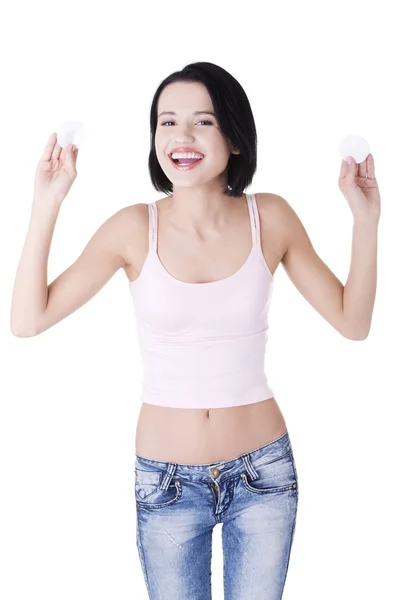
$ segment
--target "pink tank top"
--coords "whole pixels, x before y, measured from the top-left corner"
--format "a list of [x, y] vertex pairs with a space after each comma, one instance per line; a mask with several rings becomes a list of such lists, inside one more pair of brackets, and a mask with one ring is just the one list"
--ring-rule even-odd
[[274, 280], [261, 250], [259, 218], [255, 196], [246, 194], [250, 217], [253, 246], [248, 258], [239, 270], [225, 279], [203, 283], [187, 283], [173, 277], [165, 268], [158, 257], [157, 250], [158, 217], [156, 203], [149, 204], [149, 251], [138, 278], [129, 284], [134, 306], [143, 370], [141, 402], [161, 406], [183, 408], [219, 408], [251, 404], [273, 397], [264, 369], [265, 350], [268, 337], [268, 317]]

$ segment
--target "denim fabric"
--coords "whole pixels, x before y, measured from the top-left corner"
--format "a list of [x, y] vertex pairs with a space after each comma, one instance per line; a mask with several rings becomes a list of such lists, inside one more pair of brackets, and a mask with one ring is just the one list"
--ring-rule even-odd
[[298, 480], [291, 442], [287, 431], [281, 438], [231, 460], [202, 465], [190, 465], [156, 461], [136, 455], [135, 470], [135, 488], [137, 523], [137, 547], [150, 600], [211, 600], [211, 567], [213, 527], [222, 522], [224, 600], [281, 600], [286, 578], [296, 521], [298, 498]]

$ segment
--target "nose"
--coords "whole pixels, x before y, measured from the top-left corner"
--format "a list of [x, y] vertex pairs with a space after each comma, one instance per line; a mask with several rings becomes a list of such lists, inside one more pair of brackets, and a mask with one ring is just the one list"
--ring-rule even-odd
[[190, 143], [188, 142], [193, 143], [193, 142], [195, 138], [192, 132], [190, 127], [187, 125], [183, 125], [181, 126], [176, 126], [175, 133], [175, 140], [178, 145], [181, 144]]

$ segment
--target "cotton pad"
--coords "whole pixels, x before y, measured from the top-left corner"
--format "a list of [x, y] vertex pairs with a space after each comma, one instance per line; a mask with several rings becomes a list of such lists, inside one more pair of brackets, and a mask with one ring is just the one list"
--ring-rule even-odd
[[57, 134], [57, 140], [60, 146], [64, 149], [69, 145], [73, 144], [80, 148], [87, 138], [88, 133], [85, 127], [82, 122], [78, 121], [68, 121], [63, 123], [58, 127]]
[[338, 149], [339, 153], [344, 161], [349, 155], [354, 158], [356, 163], [359, 164], [363, 162], [366, 159], [370, 152], [370, 148], [368, 142], [363, 138], [359, 136], [354, 135], [350, 135], [343, 139], [340, 144]]

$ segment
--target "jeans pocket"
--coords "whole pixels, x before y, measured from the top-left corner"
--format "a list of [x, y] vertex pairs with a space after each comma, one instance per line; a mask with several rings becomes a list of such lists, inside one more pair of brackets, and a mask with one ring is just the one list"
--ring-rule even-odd
[[136, 502], [138, 507], [153, 508], [162, 508], [170, 505], [177, 501], [182, 495], [181, 485], [179, 481], [171, 481], [167, 489], [161, 489], [161, 483], [165, 474], [161, 471], [146, 471], [135, 467], [135, 492]]
[[162, 478], [162, 472], [158, 471], [146, 471], [136, 468], [135, 469], [135, 493], [138, 501], [144, 500], [154, 493], [158, 491]]
[[281, 493], [291, 490], [297, 490], [297, 477], [292, 458], [292, 450], [277, 459], [270, 461], [266, 458], [264, 462], [256, 463], [252, 465], [257, 473], [257, 477], [251, 479], [249, 473], [242, 473], [241, 476], [245, 489], [252, 493], [261, 494]]

